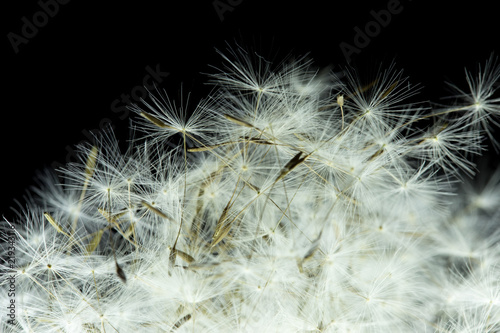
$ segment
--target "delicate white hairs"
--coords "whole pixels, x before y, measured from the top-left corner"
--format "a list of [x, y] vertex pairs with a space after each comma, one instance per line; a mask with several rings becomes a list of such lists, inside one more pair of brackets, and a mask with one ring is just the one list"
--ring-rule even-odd
[[353, 69], [335, 73], [319, 71], [307, 57], [274, 64], [235, 47], [221, 54], [223, 66], [210, 76], [214, 91], [192, 109], [186, 104], [172, 101], [163, 90], [151, 91], [149, 99], [130, 107], [136, 112], [135, 135], [129, 149], [122, 152], [111, 130], [96, 138], [96, 144], [79, 146], [81, 163], [68, 164], [59, 177], [47, 170], [16, 218], [3, 220], [1, 256], [1, 332], [120, 332], [500, 332], [500, 171], [491, 172], [488, 179], [479, 173], [472, 157], [481, 155], [489, 141], [496, 148], [500, 147], [493, 134], [500, 115], [500, 99], [497, 93], [500, 69], [493, 56], [474, 71], [467, 71], [463, 85], [450, 85], [455, 93], [448, 106], [417, 100], [419, 90], [392, 64], [365, 83]]

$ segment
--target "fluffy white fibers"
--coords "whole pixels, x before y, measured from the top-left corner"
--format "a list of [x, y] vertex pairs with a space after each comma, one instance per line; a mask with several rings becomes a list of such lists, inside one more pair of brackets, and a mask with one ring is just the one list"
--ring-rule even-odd
[[451, 85], [458, 92], [452, 105], [435, 108], [416, 100], [417, 91], [393, 65], [368, 82], [362, 82], [354, 71], [325, 75], [304, 58], [276, 66], [237, 49], [223, 56], [224, 67], [210, 78], [216, 89], [191, 111], [169, 99], [164, 92], [152, 91], [149, 99], [131, 107], [137, 114], [135, 127], [145, 133], [123, 153], [111, 132], [101, 135], [94, 146], [79, 146], [81, 163], [69, 164], [62, 172], [64, 182], [47, 172], [16, 219], [3, 222], [2, 258], [15, 255], [16, 261], [2, 261], [1, 304], [9, 304], [9, 289], [15, 280], [15, 321], [2, 310], [1, 332], [303, 332], [500, 332], [500, 172], [477, 184], [469, 180], [478, 171], [471, 157], [481, 154], [485, 147], [483, 139], [494, 140], [493, 131], [500, 114], [500, 100], [497, 91], [500, 69], [492, 56], [477, 72], [467, 72], [463, 85]]

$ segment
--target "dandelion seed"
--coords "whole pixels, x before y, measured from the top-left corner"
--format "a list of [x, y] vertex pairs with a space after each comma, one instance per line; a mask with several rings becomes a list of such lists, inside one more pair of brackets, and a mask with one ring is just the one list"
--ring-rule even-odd
[[275, 183], [283, 178], [296, 167], [307, 159], [310, 155], [305, 155], [305, 156], [301, 158], [301, 157], [303, 153], [299, 152], [284, 166], [280, 172], [280, 175], [276, 178]]
[[[235, 218], [228, 222], [227, 217], [229, 211], [234, 203], [233, 199], [236, 192], [238, 188], [239, 178], [237, 182], [231, 197], [224, 208], [218, 221], [216, 226], [212, 240], [211, 247], [212, 248], [217, 244], [229, 233], [231, 226], [235, 219]], [[243, 189], [243, 187], [240, 191], [240, 194]]]
[[56, 229], [58, 233], [62, 233], [63, 231], [63, 229], [61, 227], [53, 218], [48, 212], [44, 212], [44, 215], [48, 222]]
[[381, 148], [376, 151], [373, 155], [368, 158], [368, 161], [372, 161], [373, 160], [377, 157], [383, 154], [384, 152], [385, 145], [384, 144]]
[[89, 255], [93, 253], [95, 251], [99, 244], [103, 235], [104, 231], [104, 229], [99, 229], [96, 234], [92, 239], [87, 246], [86, 250]]
[[145, 112], [142, 112], [139, 114], [148, 120], [152, 123], [161, 128], [166, 128], [175, 130], [175, 128], [164, 123], [161, 120], [154, 116]]
[[247, 122], [230, 115], [226, 114], [224, 114], [224, 117], [229, 120], [241, 126], [242, 126], [255, 129], [255, 127], [249, 123]]
[[149, 210], [155, 214], [165, 219], [167, 219], [173, 222], [175, 222], [172, 218], [167, 215], [159, 210], [158, 208], [154, 207], [148, 203], [144, 201], [140, 202]]
[[168, 273], [170, 277], [172, 275], [172, 271], [175, 265], [176, 258], [177, 254], [177, 250], [175, 248], [175, 243], [174, 245], [170, 250], [168, 261]]
[[127, 282], [127, 278], [125, 273], [118, 263], [117, 262], [115, 263], [116, 267], [116, 272], [118, 276], [123, 283], [125, 283]]
[[341, 109], [342, 123], [342, 131], [344, 128], [344, 112], [343, 108], [344, 104], [344, 96], [342, 95], [338, 95], [337, 98], [337, 103]]
[[493, 136], [493, 127], [499, 126], [500, 110], [500, 97], [498, 93], [500, 78], [500, 65], [497, 58], [492, 54], [486, 62], [484, 66], [479, 65], [475, 73], [467, 70], [465, 72], [468, 90], [461, 89], [457, 85], [447, 82], [454, 93], [452, 97], [462, 101], [457, 107], [451, 107], [450, 110], [465, 111], [465, 116], [469, 118], [469, 122], [477, 129], [482, 128], [486, 133], [497, 152], [500, 147], [500, 142]]
[[225, 207], [218, 221], [215, 229], [213, 239], [218, 238], [221, 231], [226, 223], [227, 217], [228, 212], [231, 206], [231, 200], [230, 200]]
[[302, 258], [298, 259], [297, 260], [297, 264], [301, 273], [303, 273], [303, 266], [304, 262], [311, 258], [314, 254], [318, 248], [320, 244], [321, 234], [322, 236], [322, 231], [321, 231], [316, 239], [312, 242], [311, 246], [304, 256]]
[[250, 143], [264, 145], [273, 145], [273, 143], [267, 140], [261, 139], [262, 138], [250, 137], [246, 136], [242, 138], [245, 140], [235, 141], [225, 142], [213, 145], [206, 146], [200, 147], [192, 147], [187, 149], [188, 152], [199, 152], [208, 151], [221, 147], [229, 145], [234, 145], [240, 143]]
[[199, 147], [195, 147], [187, 148], [187, 151], [190, 152], [199, 152], [208, 151], [221, 147], [228, 145], [232, 145], [236, 143], [237, 142], [224, 142], [226, 143], [222, 143], [208, 146]]
[[120, 218], [124, 216], [127, 212], [125, 211], [110, 216], [109, 212], [102, 208], [98, 208], [98, 212], [103, 216], [104, 216], [108, 223], [109, 223], [112, 225], [118, 226], [120, 224], [116, 221]]
[[98, 150], [97, 146], [93, 146], [89, 154], [88, 155], [85, 167], [85, 179], [82, 187], [81, 192], [80, 198], [75, 216], [71, 230], [71, 235], [74, 235], [77, 225], [78, 218], [79, 214], [86, 191], [88, 186], [88, 184], [94, 173], [95, 167], [97, 162]]
[[98, 149], [95, 145], [91, 150], [89, 154], [88, 159], [86, 163], [85, 173], [87, 177], [87, 178], [91, 178], [94, 172], [97, 160], [98, 153]]
[[191, 314], [187, 314], [175, 323], [172, 328], [171, 331], [173, 331], [179, 328], [185, 323], [190, 320], [192, 316]]
[[260, 187], [257, 186], [248, 182], [246, 182], [246, 185], [258, 194], [262, 193], [261, 192], [261, 191]]
[[303, 256], [304, 261], [312, 257], [319, 246], [322, 233], [322, 231], [321, 231], [316, 239], [313, 241], [311, 246], [307, 253]]
[[222, 224], [221, 223], [216, 232], [215, 232], [210, 245], [211, 248], [215, 247], [215, 246], [225, 238], [231, 229], [232, 224], [234, 220], [229, 222]]
[[262, 145], [273, 145], [275, 144], [267, 140], [255, 137], [249, 137], [247, 136], [243, 138], [251, 143]]
[[185, 252], [178, 250], [176, 250], [177, 255], [183, 259], [185, 261], [190, 264], [196, 260], [190, 255]]
[[381, 101], [387, 97], [394, 89], [398, 84], [400, 82], [397, 80], [389, 86], [386, 91], [385, 91], [380, 95], [379, 100]]

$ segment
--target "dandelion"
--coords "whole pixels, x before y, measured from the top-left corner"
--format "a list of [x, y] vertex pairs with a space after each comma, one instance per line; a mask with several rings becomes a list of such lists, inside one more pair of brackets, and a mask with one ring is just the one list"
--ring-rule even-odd
[[[16, 319], [10, 322], [2, 315], [1, 332], [332, 332], [496, 332], [500, 330], [500, 291], [498, 281], [500, 262], [499, 171], [487, 179], [483, 174], [480, 186], [472, 181], [477, 171], [473, 158], [485, 152], [488, 140], [497, 146], [492, 133], [497, 124], [499, 68], [491, 57], [475, 76], [466, 70], [467, 90], [457, 89], [457, 103], [445, 108], [413, 101], [422, 90], [392, 64], [370, 81], [364, 82], [351, 70], [342, 77], [314, 67], [312, 60], [304, 56], [275, 63], [238, 47], [222, 54], [223, 68], [209, 76], [215, 90], [196, 105], [190, 97], [178, 103], [158, 88], [142, 101], [129, 107], [137, 113], [137, 128], [143, 134], [132, 138], [130, 147], [123, 152], [111, 129], [96, 137], [93, 145], [79, 145], [79, 161], [59, 170], [62, 177], [45, 170], [13, 219], [6, 218], [1, 226], [1, 258], [9, 258], [15, 240], [16, 262], [2, 259], [0, 273], [16, 279]], [[8, 302], [9, 279], [0, 280], [2, 302]]]
[[455, 93], [452, 97], [456, 98], [461, 103], [456, 106], [465, 112], [464, 117], [468, 117], [471, 124], [486, 131], [488, 137], [497, 150], [499, 144], [493, 135], [493, 126], [498, 126], [497, 118], [500, 114], [500, 98], [497, 93], [498, 85], [498, 81], [500, 78], [500, 67], [494, 55], [491, 55], [483, 68], [479, 65], [477, 70], [474, 74], [470, 71], [465, 70], [468, 87], [467, 91], [454, 84], [448, 83], [451, 88]]

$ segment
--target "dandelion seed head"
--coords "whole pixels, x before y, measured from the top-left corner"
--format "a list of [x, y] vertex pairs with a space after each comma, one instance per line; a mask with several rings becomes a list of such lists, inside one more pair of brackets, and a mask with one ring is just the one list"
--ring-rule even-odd
[[[94, 145], [78, 145], [79, 162], [67, 164], [60, 179], [48, 172], [40, 174], [37, 186], [14, 220], [1, 223], [1, 257], [8, 257], [13, 235], [16, 241], [16, 268], [4, 260], [0, 264], [1, 276], [15, 276], [19, 321], [6, 332], [156, 332], [160, 331], [241, 332], [402, 332], [498, 331], [500, 313], [498, 203], [500, 199], [499, 172], [477, 184], [471, 182], [478, 170], [472, 158], [483, 153], [497, 123], [499, 66], [491, 59], [475, 73], [466, 71], [466, 89], [458, 88], [455, 102], [443, 107], [413, 101], [420, 89], [391, 64], [367, 82], [356, 71], [346, 70], [344, 77], [319, 68], [305, 56], [272, 63], [259, 54], [236, 47], [220, 53], [223, 65], [209, 78], [215, 89], [196, 105], [191, 95], [176, 100], [163, 90], [150, 91], [148, 97], [129, 107], [137, 114], [136, 126], [144, 135], [133, 139], [124, 151], [110, 130], [96, 136]], [[5, 300], [10, 281], [0, 280], [1, 297]], [[464, 174], [470, 178], [464, 187]]]

